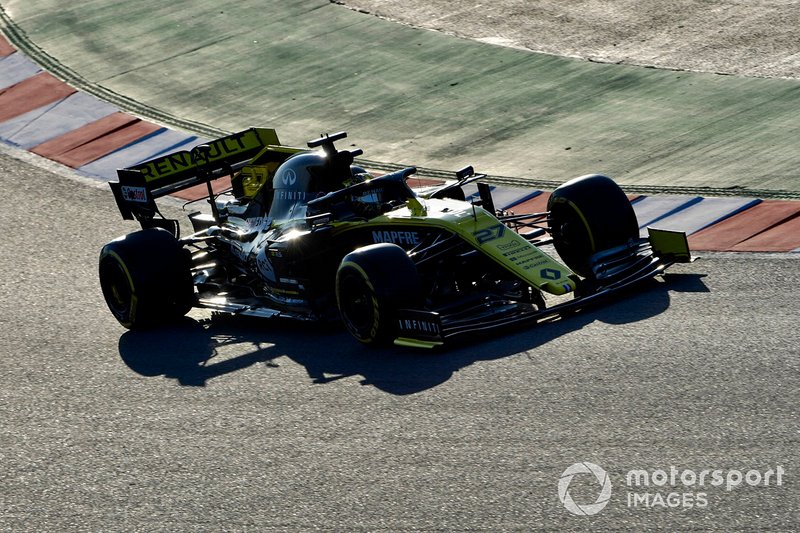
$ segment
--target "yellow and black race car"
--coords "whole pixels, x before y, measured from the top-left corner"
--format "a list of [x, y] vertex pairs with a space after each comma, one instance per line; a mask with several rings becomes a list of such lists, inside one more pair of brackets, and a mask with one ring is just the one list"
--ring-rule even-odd
[[[126, 328], [154, 327], [182, 316], [195, 306], [225, 313], [306, 320], [341, 319], [352, 335], [362, 343], [433, 347], [468, 334], [535, 322], [581, 306], [631, 284], [659, 275], [672, 263], [692, 260], [684, 234], [650, 229], [648, 238], [640, 238], [636, 216], [626, 196], [610, 178], [590, 174], [567, 182], [552, 193], [545, 213], [515, 214], [495, 210], [488, 185], [469, 166], [455, 174], [453, 181], [416, 192], [406, 183], [414, 167], [374, 177], [353, 162], [362, 150], [338, 150], [333, 143], [347, 136], [343, 132], [310, 140], [308, 151], [281, 145], [274, 130], [254, 128], [118, 171], [119, 181], [110, 184], [123, 218], [138, 221], [143, 229], [105, 244], [99, 260], [100, 283], [109, 309]], [[181, 238], [178, 221], [162, 217], [155, 199], [205, 182], [210, 209], [188, 215], [194, 233]], [[481, 201], [466, 201], [463, 186], [477, 180]], [[214, 193], [211, 182], [229, 175], [232, 187], [221, 194]], [[541, 249], [548, 244], [555, 251], [552, 255]]]

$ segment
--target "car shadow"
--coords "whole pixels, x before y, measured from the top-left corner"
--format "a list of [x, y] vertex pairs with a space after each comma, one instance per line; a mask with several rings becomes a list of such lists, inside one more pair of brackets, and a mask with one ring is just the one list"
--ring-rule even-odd
[[149, 331], [128, 331], [119, 339], [119, 353], [125, 364], [136, 373], [145, 376], [164, 376], [186, 386], [205, 386], [208, 381], [255, 365], [278, 366], [277, 359], [287, 357], [304, 367], [312, 383], [323, 385], [345, 378], [360, 377], [360, 383], [394, 395], [414, 394], [437, 386], [447, 381], [457, 371], [477, 362], [500, 359], [523, 352], [528, 352], [596, 321], [612, 324], [625, 324], [647, 319], [664, 312], [670, 306], [670, 292], [708, 292], [700, 274], [667, 274], [664, 281], [653, 280], [641, 285], [618, 298], [566, 316], [529, 327], [488, 337], [484, 335], [444, 349], [426, 350], [392, 347], [376, 349], [359, 345], [340, 326], [235, 317], [219, 317], [199, 321], [189, 317], [170, 327]]

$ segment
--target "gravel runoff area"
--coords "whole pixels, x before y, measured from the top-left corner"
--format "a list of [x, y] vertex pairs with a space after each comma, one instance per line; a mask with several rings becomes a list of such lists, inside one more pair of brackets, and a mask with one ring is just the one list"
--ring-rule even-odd
[[754, 77], [799, 78], [800, 72], [800, 0], [578, 0], [567, 2], [560, 0], [478, 0], [455, 2], [443, 0], [331, 0], [335, 3], [402, 23], [486, 42], [551, 54], [578, 57], [593, 61], [648, 66], [670, 69], [709, 72]]

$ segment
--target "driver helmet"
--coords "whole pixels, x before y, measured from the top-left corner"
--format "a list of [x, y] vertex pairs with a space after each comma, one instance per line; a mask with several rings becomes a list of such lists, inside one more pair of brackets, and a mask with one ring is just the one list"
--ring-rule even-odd
[[276, 220], [284, 220], [304, 216], [306, 203], [328, 192], [335, 191], [364, 180], [368, 175], [365, 170], [359, 167], [343, 166], [331, 160], [330, 156], [323, 151], [310, 151], [292, 155], [278, 167], [272, 181], [274, 193], [269, 216]]

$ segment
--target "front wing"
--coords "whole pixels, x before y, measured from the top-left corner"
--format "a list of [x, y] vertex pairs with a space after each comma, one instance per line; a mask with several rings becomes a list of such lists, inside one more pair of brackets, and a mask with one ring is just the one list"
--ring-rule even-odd
[[508, 300], [486, 298], [440, 312], [417, 310], [399, 310], [397, 318], [397, 337], [393, 343], [403, 346], [431, 348], [462, 338], [533, 324], [560, 316], [586, 307], [634, 285], [662, 274], [667, 268], [677, 262], [693, 262], [684, 233], [647, 228], [650, 236], [617, 248], [600, 252], [593, 257], [594, 280], [584, 280], [572, 299], [546, 308], [539, 308], [535, 305]]

